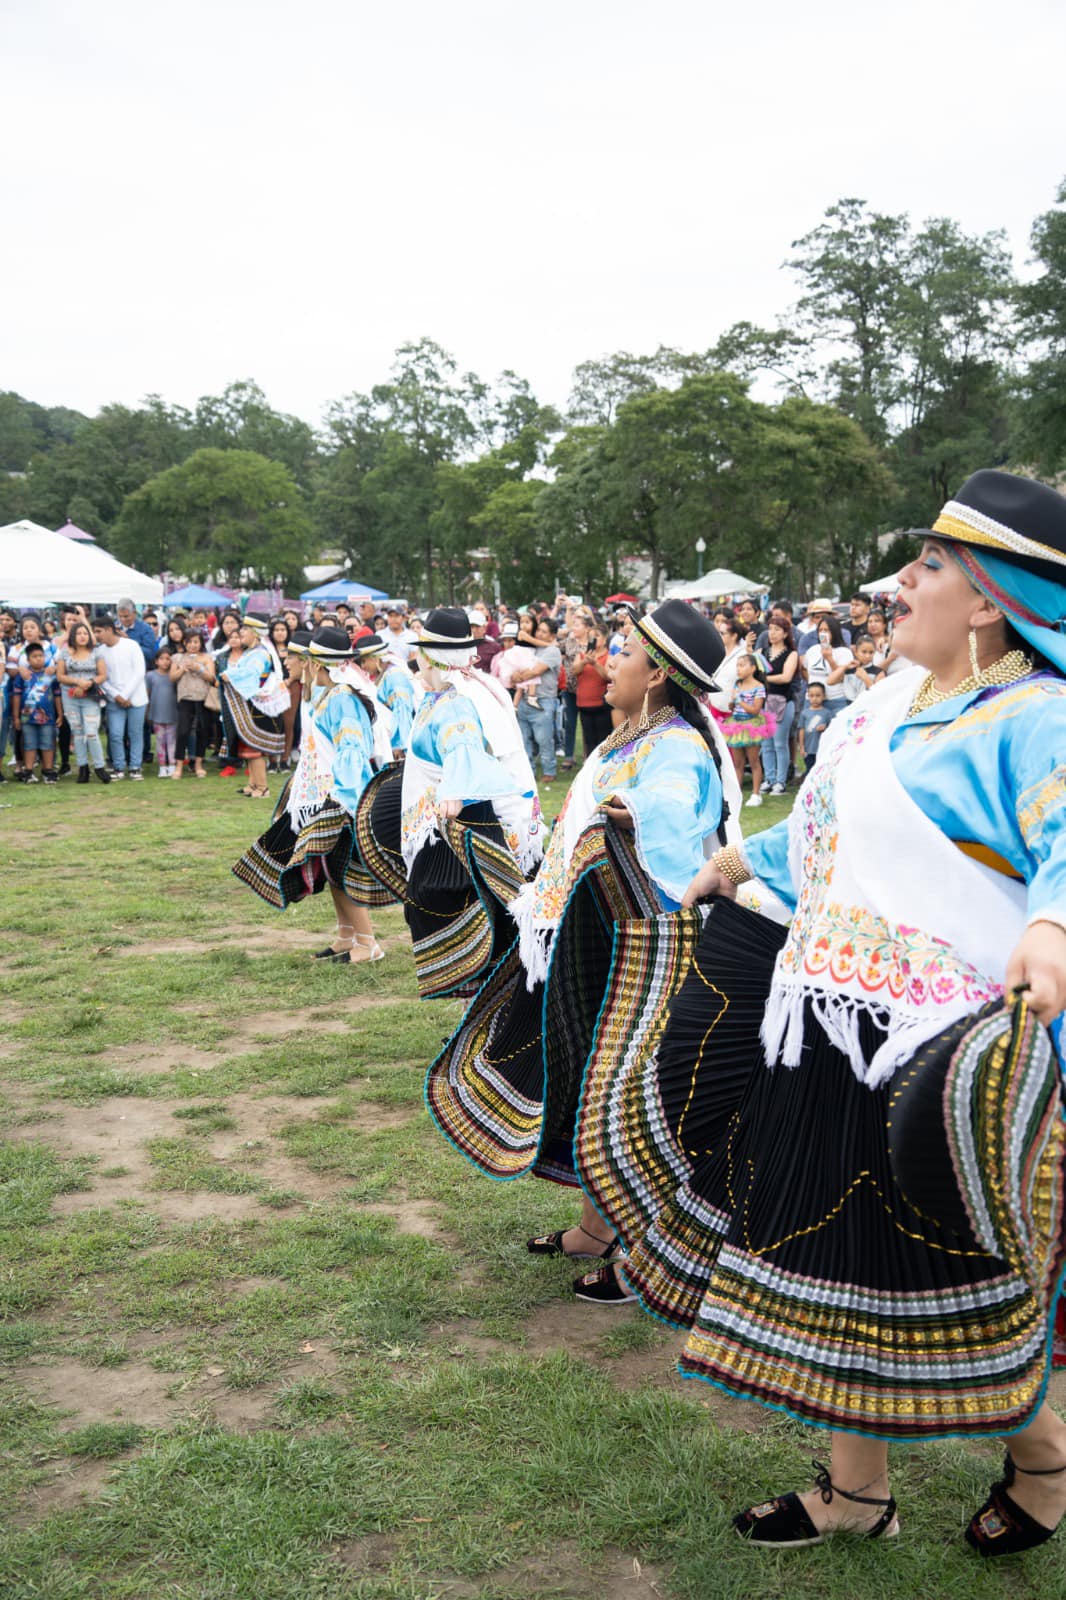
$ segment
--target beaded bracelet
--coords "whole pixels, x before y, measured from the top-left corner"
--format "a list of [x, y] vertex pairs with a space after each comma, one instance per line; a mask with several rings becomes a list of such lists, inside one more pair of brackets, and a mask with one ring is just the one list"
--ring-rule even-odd
[[711, 858], [713, 863], [734, 885], [739, 886], [747, 882], [754, 876], [744, 859], [742, 852], [736, 845], [730, 845], [715, 852]]

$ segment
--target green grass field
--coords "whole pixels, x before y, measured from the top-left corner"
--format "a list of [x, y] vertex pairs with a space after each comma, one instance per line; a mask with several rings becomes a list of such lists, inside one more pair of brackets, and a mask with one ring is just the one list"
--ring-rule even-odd
[[[570, 1221], [574, 1198], [535, 1181], [496, 1186], [478, 1176], [434, 1131], [422, 1106], [423, 1070], [461, 1013], [458, 1003], [419, 1004], [400, 913], [376, 918], [389, 958], [377, 967], [337, 967], [309, 961], [331, 921], [325, 896], [273, 915], [231, 877], [228, 868], [268, 815], [224, 781], [162, 783], [151, 770], [143, 785], [0, 787], [0, 1374], [0, 1595], [12, 1600], [622, 1600], [737, 1600], [741, 1597], [1052, 1600], [1066, 1591], [1063, 1545], [999, 1567], [977, 1563], [960, 1538], [998, 1459], [991, 1446], [948, 1444], [893, 1452], [904, 1534], [891, 1548], [850, 1542], [780, 1557], [745, 1549], [730, 1531], [730, 1512], [806, 1481], [826, 1436], [674, 1375], [679, 1337], [630, 1307], [608, 1311], [576, 1303], [566, 1291], [575, 1267], [530, 1259], [525, 1237]], [[772, 800], [744, 820], [761, 828], [785, 812]]]

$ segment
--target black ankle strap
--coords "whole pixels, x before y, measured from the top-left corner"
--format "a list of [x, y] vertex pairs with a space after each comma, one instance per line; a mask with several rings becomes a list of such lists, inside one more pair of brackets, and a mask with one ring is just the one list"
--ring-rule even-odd
[[1016, 1472], [1030, 1476], [1052, 1476], [1066, 1472], [1066, 1463], [1058, 1468], [1042, 1469], [1027, 1469], [1020, 1467], [1008, 1451], [1008, 1459]]
[[823, 1464], [812, 1460], [812, 1466], [815, 1470], [815, 1481], [824, 1504], [829, 1504], [835, 1494], [848, 1501], [863, 1505], [887, 1507], [893, 1504], [892, 1497], [882, 1498], [869, 1497], [843, 1490], [834, 1484], [830, 1476], [829, 1469]]

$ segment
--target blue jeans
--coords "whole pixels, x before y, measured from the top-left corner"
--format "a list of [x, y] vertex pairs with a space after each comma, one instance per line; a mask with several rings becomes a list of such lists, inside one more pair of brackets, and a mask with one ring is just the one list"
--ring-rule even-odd
[[143, 758], [144, 733], [146, 705], [122, 707], [109, 700], [107, 704], [107, 724], [110, 761], [116, 771], [124, 771], [126, 767], [125, 740], [127, 733], [129, 738], [129, 762], [131, 770], [140, 770]]
[[98, 700], [84, 697], [76, 697], [64, 692], [63, 697], [64, 710], [71, 730], [75, 754], [75, 764], [80, 767], [91, 763], [94, 768], [102, 768], [104, 764], [104, 754], [99, 735], [102, 708]]
[[524, 697], [517, 708], [517, 718], [530, 764], [534, 768], [539, 753], [543, 776], [554, 779], [556, 774], [555, 723], [556, 703], [554, 697], [538, 709], [529, 706]]
[[766, 786], [778, 784], [784, 785], [787, 781], [789, 762], [789, 738], [795, 718], [795, 702], [791, 699], [786, 701], [784, 709], [779, 717], [777, 727], [772, 739], [764, 741], [762, 751]]

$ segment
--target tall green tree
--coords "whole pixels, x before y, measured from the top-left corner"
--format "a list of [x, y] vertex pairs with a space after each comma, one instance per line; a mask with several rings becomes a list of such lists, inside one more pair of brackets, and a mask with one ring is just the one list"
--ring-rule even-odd
[[220, 396], [201, 396], [192, 416], [186, 418], [191, 448], [237, 449], [256, 453], [282, 463], [305, 491], [310, 488], [318, 453], [317, 442], [310, 426], [300, 418], [277, 411], [270, 406], [262, 389], [251, 379], [228, 384]]
[[286, 585], [302, 584], [303, 567], [313, 554], [313, 529], [298, 486], [285, 465], [250, 451], [203, 449], [154, 477], [128, 496], [112, 535], [115, 554], [150, 572], [170, 571], [198, 581], [213, 577], [236, 586], [246, 577], [258, 583], [270, 583], [278, 575]]
[[1056, 191], [1055, 207], [1036, 218], [1031, 235], [1031, 249], [1041, 271], [1033, 280], [1018, 286], [1016, 301], [1021, 337], [1028, 347], [1028, 360], [1020, 379], [1021, 404], [1018, 410], [1015, 435], [1017, 454], [1047, 476], [1066, 470], [1066, 208], [1066, 179]]
[[160, 471], [184, 459], [191, 447], [182, 414], [171, 409], [157, 396], [150, 396], [140, 409], [111, 404], [80, 426], [69, 440], [34, 458], [30, 475], [30, 515], [47, 526], [57, 527], [68, 517], [106, 543], [127, 496]]
[[795, 329], [825, 356], [828, 398], [859, 422], [871, 439], [880, 444], [888, 438], [890, 415], [900, 399], [900, 320], [906, 289], [906, 264], [909, 241], [908, 217], [871, 211], [864, 200], [846, 197], [827, 209], [823, 222], [792, 245], [796, 254], [786, 264], [800, 275], [803, 291], [795, 310]]

